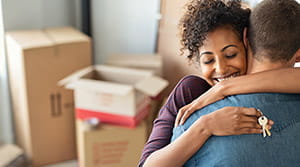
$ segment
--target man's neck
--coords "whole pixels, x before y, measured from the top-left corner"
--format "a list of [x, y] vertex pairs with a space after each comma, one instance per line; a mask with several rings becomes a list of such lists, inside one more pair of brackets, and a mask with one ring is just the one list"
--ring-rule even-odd
[[281, 61], [275, 62], [273, 62], [267, 59], [258, 60], [254, 59], [251, 60], [253, 61], [249, 60], [253, 63], [249, 63], [247, 72], [248, 74], [260, 72], [265, 71], [277, 69], [282, 68], [288, 67], [292, 67], [293, 66], [292, 63], [286, 62], [288, 63], [279, 62]]

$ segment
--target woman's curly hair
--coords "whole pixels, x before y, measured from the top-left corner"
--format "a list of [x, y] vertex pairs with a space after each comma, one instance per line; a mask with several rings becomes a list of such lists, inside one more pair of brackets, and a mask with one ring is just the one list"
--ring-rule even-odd
[[195, 60], [198, 56], [199, 51], [199, 47], [203, 46], [204, 41], [208, 33], [214, 31], [216, 28], [227, 25], [231, 26], [241, 40], [243, 36], [243, 29], [248, 26], [249, 22], [250, 9], [242, 9], [240, 0], [226, 0], [228, 1], [220, 0], [193, 0], [187, 4], [187, 10], [182, 19], [180, 23], [181, 37], [182, 37], [181, 42], [182, 46], [181, 50], [183, 55], [183, 51], [187, 49], [188, 53], [187, 58], [190, 60]]

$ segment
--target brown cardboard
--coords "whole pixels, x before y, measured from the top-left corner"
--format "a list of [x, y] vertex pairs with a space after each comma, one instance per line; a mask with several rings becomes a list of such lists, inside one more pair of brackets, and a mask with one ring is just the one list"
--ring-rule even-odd
[[138, 108], [149, 96], [156, 96], [168, 85], [167, 81], [156, 76], [150, 71], [104, 65], [97, 65], [95, 66], [91, 66], [78, 71], [65, 78], [58, 83], [61, 85], [65, 85], [67, 88], [75, 90], [75, 106], [76, 108], [109, 113], [112, 114], [117, 114], [127, 116], [137, 116]]
[[147, 131], [147, 127], [145, 122], [142, 123], [137, 127], [133, 129], [126, 128], [105, 124], [101, 124], [98, 129], [92, 130], [85, 130], [83, 122], [84, 121], [76, 120], [77, 143], [78, 151], [78, 157], [79, 167], [99, 167], [97, 166], [106, 167], [130, 167], [137, 166], [142, 150], [146, 141]]
[[186, 75], [191, 74], [198, 75], [200, 74], [199, 70], [195, 68], [195, 66], [187, 64], [189, 63], [185, 56], [180, 56], [180, 50], [181, 46], [180, 43], [180, 39], [178, 25], [184, 11], [184, 7], [188, 0], [182, 0], [178, 1], [170, 0], [161, 0], [161, 8], [162, 18], [160, 22], [158, 34], [158, 54], [162, 55], [163, 63], [163, 75], [170, 83], [168, 88], [166, 92], [170, 92], [181, 78]]
[[61, 79], [75, 71], [91, 64], [91, 43], [89, 38], [71, 27], [63, 27], [61, 28], [50, 28], [42, 30], [34, 30], [14, 31], [6, 33], [6, 38], [11, 92], [12, 94], [13, 111], [17, 144], [22, 147], [34, 166], [38, 166], [76, 158], [74, 111], [73, 92], [57, 86], [57, 82]]
[[25, 167], [28, 165], [26, 160], [25, 155], [22, 149], [21, 150], [18, 146], [11, 144], [0, 145], [0, 166], [3, 167]]
[[[108, 57], [107, 61], [106, 59], [106, 64], [117, 66], [135, 68], [140, 69], [144, 69], [153, 71], [155, 75], [162, 77], [162, 58], [163, 57], [158, 54], [128, 54], [121, 53], [117, 54], [114, 54]], [[162, 102], [163, 96], [160, 95], [158, 98], [151, 98], [151, 102], [150, 111], [146, 119], [147, 124], [148, 128], [148, 133], [150, 133], [152, 129], [153, 120], [156, 118]], [[153, 83], [146, 81], [147, 84], [151, 85]]]
[[163, 99], [158, 99], [160, 100], [151, 100], [150, 111], [146, 119], [145, 120], [145, 121], [147, 125], [147, 138], [148, 138], [152, 131], [153, 125], [153, 123], [156, 118], [157, 117], [163, 102]]
[[158, 54], [130, 54], [118, 53], [120, 54], [115, 53], [117, 54], [112, 54], [112, 55], [108, 57], [105, 64], [123, 67], [151, 70], [155, 72], [153, 73], [158, 76], [162, 76], [162, 57]]

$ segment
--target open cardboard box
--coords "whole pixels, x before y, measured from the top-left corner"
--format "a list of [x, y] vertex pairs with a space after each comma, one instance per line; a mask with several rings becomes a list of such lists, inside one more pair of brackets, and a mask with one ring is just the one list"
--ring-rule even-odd
[[[75, 102], [75, 107], [78, 113], [89, 113], [93, 117], [97, 117], [103, 122], [118, 123], [119, 125], [121, 120], [126, 126], [126, 121], [122, 118], [133, 118], [134, 123], [129, 125], [135, 126], [137, 121], [139, 121], [144, 118], [149, 110], [147, 107], [150, 104], [149, 97], [155, 97], [168, 85], [167, 81], [159, 77], [155, 76], [153, 72], [145, 70], [124, 68], [125, 67], [117, 67], [105, 65], [96, 65], [85, 68], [74, 73], [59, 81], [59, 85], [64, 85], [66, 88], [74, 90]], [[89, 114], [84, 115], [80, 118], [89, 117]], [[112, 120], [119, 116], [120, 119]]]
[[106, 63], [106, 64], [111, 65], [123, 67], [126, 67], [140, 69], [144, 69], [154, 71], [155, 75], [160, 76], [162, 76], [162, 57], [158, 54], [133, 54], [119, 53], [115, 53], [117, 54], [113, 54], [107, 58]]

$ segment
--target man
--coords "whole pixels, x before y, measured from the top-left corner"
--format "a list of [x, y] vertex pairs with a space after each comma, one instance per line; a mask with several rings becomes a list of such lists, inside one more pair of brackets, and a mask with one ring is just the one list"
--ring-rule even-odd
[[[197, 153], [187, 162], [185, 166], [243, 166], [300, 166], [300, 141], [300, 111], [300, 94], [260, 93], [255, 94], [248, 94], [232, 96], [226, 98], [197, 111], [187, 120], [185, 124], [174, 129], [173, 140], [177, 138], [193, 124], [200, 117], [218, 109], [228, 106], [252, 107], [260, 109], [264, 115], [276, 122], [272, 127], [272, 135], [265, 137], [257, 134], [233, 136], [216, 136], [210, 137]], [[256, 7], [252, 12], [250, 18], [250, 26], [248, 30], [249, 44], [248, 54], [249, 60], [248, 73], [253, 73], [286, 67], [292, 67], [297, 59], [300, 57], [300, 6], [295, 0], [265, 0]]]

